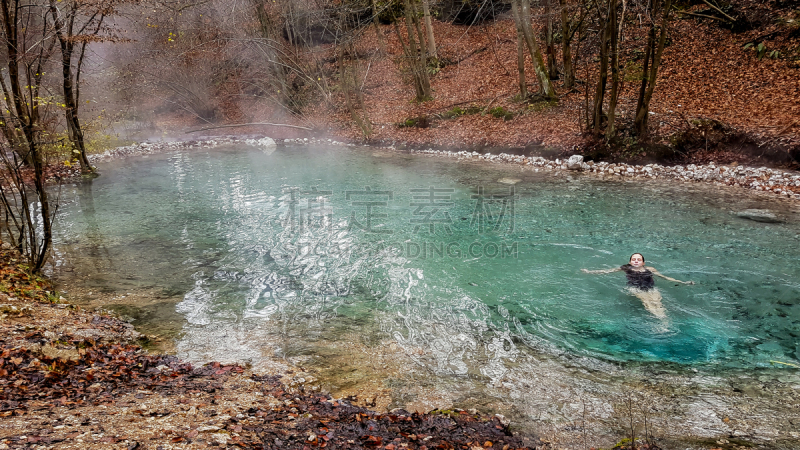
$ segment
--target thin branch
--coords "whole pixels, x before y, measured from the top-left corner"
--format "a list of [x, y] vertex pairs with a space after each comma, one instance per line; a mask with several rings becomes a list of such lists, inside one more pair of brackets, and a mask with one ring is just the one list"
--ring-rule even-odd
[[364, 78], [362, 82], [361, 88], [359, 90], [363, 92], [363, 90], [369, 71], [370, 70], [372, 61], [370, 61], [367, 68]]
[[778, 134], [777, 132], [777, 136], [779, 136], [783, 134], [799, 122], [796, 120], [790, 124], [782, 129]]
[[448, 110], [453, 107], [469, 103], [472, 103], [484, 101], [489, 99], [488, 96], [487, 98], [473, 99], [465, 101], [463, 101], [451, 104], [443, 108], [446, 110]]
[[758, 145], [759, 148], [777, 139], [782, 135], [785, 133], [795, 125], [799, 123], [796, 119], [772, 137]]
[[721, 10], [721, 9], [707, 0], [703, 0], [703, 1], [721, 14], [727, 18], [732, 22], [735, 22], [735, 19]]
[[677, 11], [678, 14], [682, 14], [689, 15], [697, 17], [705, 18], [724, 22], [728, 22], [725, 19], [713, 16], [695, 13], [684, 11]]
[[305, 130], [310, 131], [315, 131], [311, 128], [300, 126], [286, 124], [268, 123], [246, 123], [242, 124], [224, 125], [219, 126], [207, 127], [194, 130], [190, 130], [185, 132], [186, 134], [214, 129], [229, 128], [261, 125], [270, 126], [274, 126], [292, 128]]

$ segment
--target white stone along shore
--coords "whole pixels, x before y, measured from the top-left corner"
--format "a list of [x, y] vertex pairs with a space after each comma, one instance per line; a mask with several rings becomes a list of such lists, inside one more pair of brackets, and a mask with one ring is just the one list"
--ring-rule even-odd
[[[682, 181], [703, 182], [712, 184], [739, 187], [772, 194], [787, 198], [800, 200], [800, 173], [764, 167], [759, 168], [735, 165], [718, 165], [712, 162], [704, 165], [676, 165], [670, 166], [658, 164], [636, 165], [623, 163], [593, 162], [583, 162], [579, 154], [569, 159], [549, 160], [539, 156], [528, 156], [503, 153], [496, 154], [462, 151], [428, 150], [410, 150], [411, 153], [460, 159], [477, 160], [518, 164], [531, 167], [535, 170], [560, 170], [581, 171], [604, 176], [635, 177]], [[179, 149], [210, 148], [226, 145], [248, 145], [262, 148], [266, 151], [273, 151], [277, 145], [275, 141], [268, 137], [252, 138], [221, 137], [202, 140], [143, 143], [111, 149], [101, 154], [90, 155], [89, 159], [91, 163], [123, 157], [150, 154]], [[311, 144], [353, 146], [358, 144], [343, 143], [330, 139], [297, 138], [284, 140], [285, 144]], [[380, 149], [405, 152], [409, 150], [398, 150], [393, 147], [381, 147]]]

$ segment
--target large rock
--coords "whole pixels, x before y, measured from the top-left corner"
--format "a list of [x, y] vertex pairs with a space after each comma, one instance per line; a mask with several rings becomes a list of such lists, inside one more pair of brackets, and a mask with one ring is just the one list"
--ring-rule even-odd
[[776, 215], [768, 210], [760, 209], [748, 209], [736, 213], [737, 216], [743, 218], [759, 222], [770, 223], [780, 223], [781, 221]]
[[584, 169], [585, 164], [583, 162], [583, 155], [573, 155], [568, 159], [567, 164], [567, 169], [572, 170], [580, 170]]
[[272, 138], [268, 137], [264, 137], [260, 139], [248, 139], [244, 141], [245, 143], [262, 149], [268, 155], [273, 153], [277, 148], [277, 143]]

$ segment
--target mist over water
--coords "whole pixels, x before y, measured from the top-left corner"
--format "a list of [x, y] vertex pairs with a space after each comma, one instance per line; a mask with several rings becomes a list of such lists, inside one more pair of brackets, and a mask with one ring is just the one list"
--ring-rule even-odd
[[[314, 148], [287, 146], [272, 152], [248, 148], [183, 151], [102, 166], [103, 176], [89, 183], [69, 188], [58, 224], [59, 265], [71, 268], [83, 289], [121, 296], [138, 289], [163, 298], [169, 314], [146, 314], [137, 322], [181, 319], [177, 355], [193, 361], [237, 361], [265, 367], [270, 358], [322, 359], [338, 353], [355, 335], [364, 345], [378, 347], [388, 342], [412, 364], [446, 383], [461, 379], [488, 386], [529, 382], [518, 377], [521, 369], [543, 358], [567, 357], [589, 367], [605, 367], [608, 362], [669, 365], [678, 373], [692, 369], [715, 374], [721, 369], [744, 371], [772, 366], [771, 360], [798, 364], [800, 268], [798, 214], [783, 202], [745, 197], [745, 193], [706, 186], [634, 181], [604, 181], [578, 174], [542, 173], [517, 167], [481, 165], [355, 148]], [[698, 283], [689, 287], [657, 279], [667, 317], [661, 320], [646, 311], [640, 301], [626, 292], [624, 274], [588, 275], [579, 271], [624, 265], [632, 252], [643, 252], [648, 263], [669, 276]], [[746, 208], [769, 208], [785, 219], [783, 224], [766, 224], [742, 219], [733, 213]]]

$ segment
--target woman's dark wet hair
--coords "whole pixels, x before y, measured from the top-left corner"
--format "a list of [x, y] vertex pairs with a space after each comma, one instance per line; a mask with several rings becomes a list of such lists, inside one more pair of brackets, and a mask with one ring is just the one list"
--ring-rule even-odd
[[630, 263], [630, 259], [631, 260], [633, 256], [638, 255], [642, 257], [642, 259], [644, 264], [645, 260], [644, 256], [640, 253], [634, 253], [630, 256], [629, 261]]

